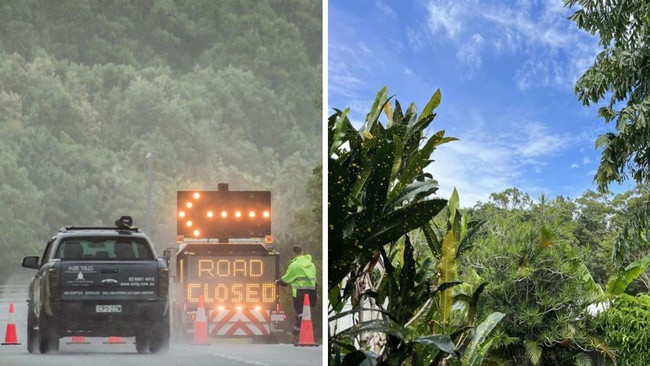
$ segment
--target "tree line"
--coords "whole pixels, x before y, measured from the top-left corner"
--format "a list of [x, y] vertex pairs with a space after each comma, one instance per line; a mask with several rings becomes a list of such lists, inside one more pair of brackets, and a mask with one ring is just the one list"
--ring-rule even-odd
[[[316, 228], [312, 217], [322, 204], [315, 200], [311, 181], [319, 180], [321, 163], [322, 7], [319, 3], [299, 1], [187, 1], [183, 0], [119, 1], [27, 1], [3, 1], [0, 8], [0, 247], [3, 253], [0, 274], [4, 279], [15, 273], [23, 256], [39, 253], [52, 233], [64, 225], [110, 225], [119, 215], [132, 215], [137, 226], [144, 227], [149, 193], [152, 197], [153, 223], [150, 234], [160, 252], [175, 243], [176, 190], [217, 189], [218, 183], [229, 183], [231, 190], [268, 190], [272, 191], [273, 229], [279, 249], [287, 254], [296, 240], [311, 248], [320, 267], [320, 220]], [[308, 236], [306, 227], [294, 235], [295, 225], [310, 225]], [[149, 192], [147, 174], [151, 167], [153, 185]]]

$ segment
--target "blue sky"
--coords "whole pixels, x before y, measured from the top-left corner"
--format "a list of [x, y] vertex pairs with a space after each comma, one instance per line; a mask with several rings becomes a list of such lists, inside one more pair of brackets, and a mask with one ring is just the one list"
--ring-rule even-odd
[[[441, 130], [460, 140], [442, 146], [434, 152], [429, 170], [440, 184], [439, 197], [448, 198], [454, 187], [458, 189], [462, 206], [472, 206], [478, 201], [487, 202], [490, 195], [514, 186], [537, 200], [543, 195], [550, 199], [560, 195], [576, 199], [589, 189], [594, 190], [593, 178], [600, 159], [600, 151], [595, 148], [596, 137], [612, 128], [596, 116], [596, 107], [586, 108], [574, 96], [575, 81], [592, 63], [599, 50], [596, 38], [578, 28], [567, 18], [573, 11], [563, 7], [563, 1], [443, 0], [388, 1], [382, 0], [362, 0], [358, 1], [328, 0], [327, 38], [328, 116], [334, 108], [351, 108], [351, 119], [359, 126], [380, 88], [386, 86], [405, 109], [413, 101], [420, 112], [436, 89], [441, 89], [442, 103], [436, 110], [437, 116], [429, 129], [431, 133]], [[615, 190], [629, 190], [632, 186], [623, 186]]]

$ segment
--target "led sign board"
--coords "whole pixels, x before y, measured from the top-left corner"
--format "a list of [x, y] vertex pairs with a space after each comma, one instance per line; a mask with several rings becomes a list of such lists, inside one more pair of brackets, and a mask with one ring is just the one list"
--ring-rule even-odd
[[226, 242], [232, 238], [259, 238], [271, 234], [271, 196], [269, 191], [177, 191], [177, 234], [189, 238], [213, 238]]
[[276, 303], [278, 299], [277, 286], [274, 282], [276, 278], [275, 274], [277, 269], [277, 256], [271, 255], [246, 255], [242, 254], [232, 255], [199, 255], [185, 256], [183, 266], [185, 270], [183, 283], [185, 300], [189, 303], [198, 303], [200, 294], [207, 305], [230, 307], [235, 306], [244, 306], [251, 307], [258, 306], [267, 307]]

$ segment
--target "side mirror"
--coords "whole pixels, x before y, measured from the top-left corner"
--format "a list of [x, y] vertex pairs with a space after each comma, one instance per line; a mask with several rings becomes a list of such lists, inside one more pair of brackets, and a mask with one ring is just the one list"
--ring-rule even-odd
[[172, 261], [173, 256], [174, 258], [175, 253], [177, 250], [177, 248], [165, 248], [163, 252], [163, 257], [168, 266], [169, 266]]
[[22, 267], [28, 268], [37, 269], [39, 268], [38, 264], [39, 260], [39, 256], [28, 256], [23, 258], [22, 263]]
[[161, 256], [163, 257], [158, 257], [158, 260], [164, 263], [167, 268], [169, 268], [169, 263], [170, 265], [169, 259], [167, 257]]

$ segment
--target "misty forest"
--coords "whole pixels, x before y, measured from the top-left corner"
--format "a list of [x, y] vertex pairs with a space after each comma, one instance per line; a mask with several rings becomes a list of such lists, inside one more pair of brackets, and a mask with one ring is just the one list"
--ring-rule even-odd
[[152, 204], [151, 236], [160, 256], [165, 248], [176, 245], [176, 190], [216, 190], [219, 183], [228, 183], [230, 190], [271, 190], [273, 214], [272, 229], [277, 247], [283, 255], [281, 267], [286, 269], [292, 244], [303, 244], [321, 271], [322, 51], [322, 3], [306, 1], [235, 1], [190, 0], [51, 1], [19, 0], [0, 3], [0, 251], [0, 276], [10, 282], [22, 283], [34, 273], [19, 266], [22, 256], [41, 254], [47, 240], [63, 225], [111, 225], [120, 215], [132, 215], [135, 225], [144, 228], [149, 193]]

